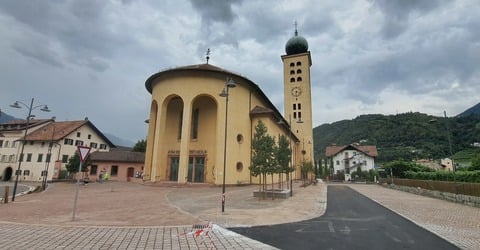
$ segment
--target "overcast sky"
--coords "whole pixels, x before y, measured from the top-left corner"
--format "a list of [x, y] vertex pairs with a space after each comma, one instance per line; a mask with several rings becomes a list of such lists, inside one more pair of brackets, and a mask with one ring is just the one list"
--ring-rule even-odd
[[297, 20], [299, 34], [307, 39], [313, 62], [311, 69], [314, 126], [346, 119], [352, 119], [361, 114], [393, 114], [413, 111], [442, 116], [444, 109], [451, 117], [480, 102], [480, 2], [476, 0], [329, 0], [293, 1], [189, 0], [2, 0], [0, 4], [0, 107], [2, 111], [20, 118], [26, 117], [28, 111], [13, 109], [7, 106], [17, 100], [28, 104], [31, 98], [35, 98], [35, 104], [48, 104], [52, 112], [47, 114], [35, 109], [34, 114], [41, 118], [56, 116], [58, 120], [79, 120], [88, 117], [101, 131], [135, 142], [145, 137], [151, 96], [145, 88], [145, 80], [155, 72], [173, 67], [204, 63], [207, 48], [211, 49], [211, 64], [240, 74], [257, 83], [279, 110], [283, 113], [283, 79], [281, 55], [285, 54], [285, 44], [294, 32], [293, 20]]

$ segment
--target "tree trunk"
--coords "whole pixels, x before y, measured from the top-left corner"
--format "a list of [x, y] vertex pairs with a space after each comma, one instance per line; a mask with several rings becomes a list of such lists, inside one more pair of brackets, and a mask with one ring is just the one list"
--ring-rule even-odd
[[271, 176], [272, 184], [272, 200], [274, 200], [274, 175], [272, 172]]

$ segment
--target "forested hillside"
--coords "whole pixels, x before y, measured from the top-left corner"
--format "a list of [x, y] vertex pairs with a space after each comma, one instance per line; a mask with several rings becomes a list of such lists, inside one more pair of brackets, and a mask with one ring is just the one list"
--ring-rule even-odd
[[344, 120], [329, 124], [324, 124], [314, 128], [315, 157], [325, 158], [325, 147], [330, 144], [345, 145], [356, 142], [366, 145], [376, 145], [379, 153], [378, 162], [383, 162], [400, 159], [407, 160], [425, 158], [431, 158], [436, 159], [450, 156], [448, 138], [450, 133], [452, 149], [453, 154], [472, 147], [473, 142], [480, 142], [480, 114], [472, 114], [448, 118], [431, 116], [423, 113], [404, 113], [396, 115], [383, 115], [375, 114], [359, 116], [352, 120]]
[[458, 117], [462, 117], [467, 116], [474, 114], [480, 114], [480, 103], [479, 103], [474, 106], [470, 108], [458, 115]]

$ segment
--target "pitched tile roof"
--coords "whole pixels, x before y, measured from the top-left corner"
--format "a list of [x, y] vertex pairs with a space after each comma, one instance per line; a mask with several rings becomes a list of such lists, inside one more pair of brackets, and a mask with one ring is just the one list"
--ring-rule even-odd
[[141, 152], [124, 151], [116, 150], [115, 151], [105, 152], [103, 152], [97, 151], [90, 154], [90, 160], [92, 161], [117, 162], [140, 163], [144, 163], [145, 157], [145, 153]]
[[377, 157], [378, 155], [377, 149], [376, 146], [367, 145], [365, 146], [351, 144], [349, 145], [341, 145], [343, 146], [335, 145], [330, 145], [326, 147], [326, 151], [325, 154], [328, 158], [329, 157], [333, 156], [341, 152], [350, 148], [351, 149], [352, 148], [356, 150], [364, 153], [372, 157]]
[[89, 121], [84, 120], [79, 121], [71, 121], [57, 122], [53, 122], [43, 127], [32, 132], [26, 136], [26, 139], [32, 141], [47, 141], [52, 140], [57, 141], [62, 139], [70, 134], [74, 131], [82, 126]]
[[[26, 128], [27, 124], [27, 120], [19, 119], [15, 119], [17, 120], [12, 120], [4, 123], [0, 123], [0, 131], [10, 131], [23, 130]], [[52, 119], [32, 119], [28, 121], [28, 128], [30, 128], [43, 124], [53, 121]]]
[[77, 129], [85, 125], [90, 126], [111, 148], [116, 146], [88, 120], [80, 120], [78, 121], [71, 121], [53, 122], [30, 133], [26, 136], [26, 140], [35, 141], [48, 141], [52, 140], [56, 141], [60, 140], [74, 132]]
[[274, 111], [271, 109], [263, 107], [257, 106], [255, 106], [250, 112], [251, 115], [269, 114], [274, 114]]

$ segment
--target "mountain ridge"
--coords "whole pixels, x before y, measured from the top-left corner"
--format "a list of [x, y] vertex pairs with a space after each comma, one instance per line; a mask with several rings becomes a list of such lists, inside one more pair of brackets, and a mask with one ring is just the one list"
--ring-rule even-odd
[[456, 116], [458, 117], [462, 117], [474, 114], [480, 114], [480, 102], [470, 108], [461, 113]]
[[315, 157], [324, 159], [326, 146], [333, 144], [346, 145], [353, 143], [359, 143], [363, 145], [376, 145], [379, 153], [377, 162], [385, 162], [394, 160], [433, 159], [448, 157], [456, 152], [471, 148], [473, 144], [480, 141], [480, 114], [472, 113], [467, 116], [439, 117], [417, 112], [411, 112], [393, 115], [387, 115], [375, 114], [361, 115], [351, 120], [344, 120], [328, 124], [323, 124], [314, 128], [313, 133], [314, 137]]

